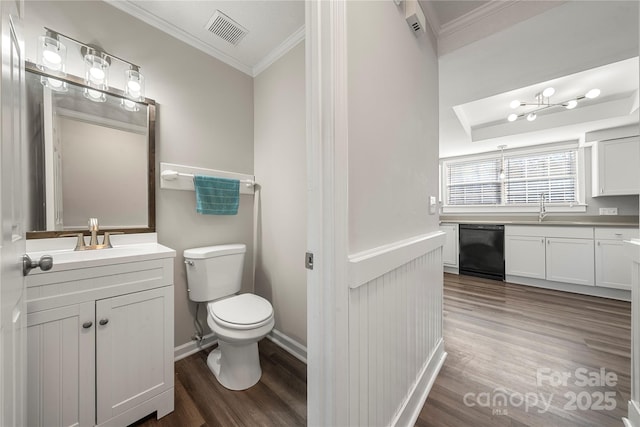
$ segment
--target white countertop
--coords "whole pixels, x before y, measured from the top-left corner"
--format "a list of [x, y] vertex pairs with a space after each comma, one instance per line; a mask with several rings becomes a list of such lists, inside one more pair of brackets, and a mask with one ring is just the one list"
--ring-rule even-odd
[[53, 257], [53, 266], [51, 270], [44, 272], [39, 269], [33, 269], [29, 275], [46, 274], [51, 272], [106, 265], [135, 262], [164, 258], [172, 258], [176, 256], [176, 251], [158, 243], [156, 233], [144, 233], [146, 234], [113, 236], [112, 242], [113, 248], [94, 250], [75, 251], [76, 238], [39, 239], [34, 241], [27, 241], [27, 253], [33, 260], [37, 260], [44, 255], [49, 255]]

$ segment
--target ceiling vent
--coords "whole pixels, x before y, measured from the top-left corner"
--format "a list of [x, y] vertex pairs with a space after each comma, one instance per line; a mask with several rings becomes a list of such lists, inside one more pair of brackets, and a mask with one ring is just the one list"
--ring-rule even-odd
[[218, 36], [234, 46], [239, 44], [240, 42], [248, 32], [248, 30], [217, 9], [208, 22], [205, 28], [212, 33]]
[[406, 20], [412, 30], [415, 34], [422, 33], [426, 32], [426, 20], [423, 12], [417, 0], [406, 0], [405, 3]]

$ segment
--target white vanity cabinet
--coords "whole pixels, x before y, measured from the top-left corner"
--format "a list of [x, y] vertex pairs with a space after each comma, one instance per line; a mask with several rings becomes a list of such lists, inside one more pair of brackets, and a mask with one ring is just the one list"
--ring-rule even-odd
[[173, 321], [173, 260], [176, 252], [157, 244], [123, 249], [120, 256], [117, 248], [105, 250], [105, 260], [98, 253], [86, 255], [91, 259], [82, 259], [83, 254], [77, 255], [81, 262], [57, 262], [54, 254], [54, 268], [48, 272], [33, 271], [27, 278], [27, 344], [28, 358], [27, 377], [28, 409], [27, 418], [29, 426], [126, 426], [157, 410], [158, 419], [173, 410], [174, 400]]
[[624, 138], [606, 140], [596, 142], [592, 150], [592, 196], [629, 195], [636, 195], [640, 193], [640, 137], [633, 136]]
[[623, 228], [595, 227], [595, 262], [596, 282], [597, 286], [627, 290], [631, 290], [632, 270], [631, 260], [626, 255], [623, 240], [640, 239], [640, 231], [636, 228]]

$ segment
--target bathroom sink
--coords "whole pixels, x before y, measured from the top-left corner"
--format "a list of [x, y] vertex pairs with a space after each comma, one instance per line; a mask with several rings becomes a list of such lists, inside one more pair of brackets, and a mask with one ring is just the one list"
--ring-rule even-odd
[[[42, 251], [31, 251], [27, 253], [33, 260], [37, 260], [44, 255], [50, 255], [53, 259], [53, 268], [49, 271], [57, 271], [118, 263], [133, 262], [159, 258], [171, 257], [175, 256], [175, 251], [157, 243], [146, 243], [142, 244], [129, 244], [106, 249], [94, 250], [76, 251], [69, 249]], [[30, 274], [46, 274], [48, 273], [35, 268]]]

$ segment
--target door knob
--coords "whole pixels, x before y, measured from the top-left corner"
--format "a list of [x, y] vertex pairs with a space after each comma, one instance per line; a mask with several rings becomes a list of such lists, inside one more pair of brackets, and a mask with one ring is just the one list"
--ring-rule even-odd
[[103, 326], [107, 324], [108, 324], [109, 320], [107, 319], [101, 319], [99, 322], [99, 324]]
[[31, 270], [38, 267], [43, 271], [47, 271], [51, 269], [53, 265], [53, 260], [52, 256], [48, 255], [43, 255], [39, 261], [34, 261], [26, 254], [24, 254], [22, 259], [23, 261], [23, 276], [28, 275]]
[[83, 326], [83, 328], [87, 329], [92, 328], [90, 327], [94, 324], [90, 321], [86, 321], [88, 322], [84, 322], [82, 326]]

